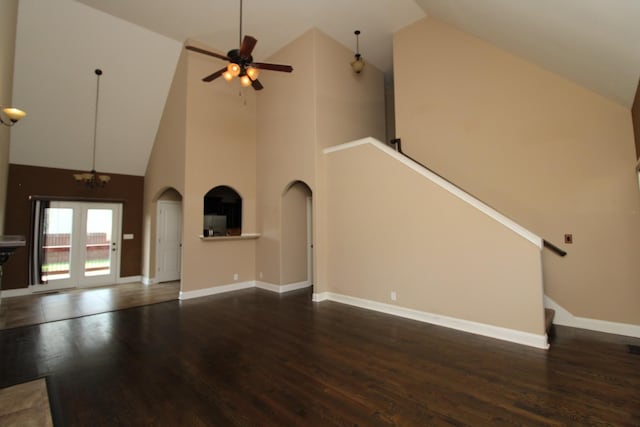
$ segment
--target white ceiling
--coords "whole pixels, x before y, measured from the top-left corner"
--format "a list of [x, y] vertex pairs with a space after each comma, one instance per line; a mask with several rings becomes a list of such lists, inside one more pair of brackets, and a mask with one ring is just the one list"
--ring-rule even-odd
[[[361, 29], [361, 51], [366, 59], [386, 73], [392, 70], [392, 33], [428, 14], [449, 23], [542, 66], [625, 106], [631, 106], [640, 75], [640, 0], [321, 0], [244, 0], [244, 32], [256, 36], [259, 41], [257, 56], [267, 57], [310, 27], [317, 27], [349, 48], [354, 46], [353, 30]], [[239, 0], [77, 0], [86, 4], [179, 41], [192, 38], [224, 51], [238, 45]]]
[[[94, 67], [103, 67], [97, 158], [97, 170], [143, 176], [183, 40], [192, 38], [223, 52], [238, 46], [240, 0], [20, 0], [13, 99], [15, 105], [28, 111], [28, 118], [12, 129], [10, 161], [14, 163], [84, 170], [91, 166], [95, 85]], [[244, 0], [244, 34], [254, 35], [259, 41], [254, 52], [255, 60], [262, 61], [310, 28], [316, 27], [351, 49], [355, 48], [354, 29], [361, 29], [360, 50], [366, 61], [389, 74], [392, 70], [392, 36], [394, 32], [428, 15], [456, 26], [596, 92], [628, 108], [632, 103], [640, 72], [640, 0]]]
[[[360, 29], [360, 50], [366, 60], [386, 72], [392, 69], [392, 33], [425, 16], [424, 11], [412, 0], [243, 0], [243, 34], [249, 34], [259, 39], [253, 57], [258, 61], [263, 60], [290, 42], [310, 28], [318, 28], [339, 42], [355, 50], [356, 42], [354, 31]], [[240, 0], [76, 0], [83, 3], [181, 42], [187, 39], [195, 39], [224, 52], [239, 46]]]
[[640, 0], [415, 0], [430, 15], [464, 30], [594, 91], [626, 107], [631, 107], [640, 76]]

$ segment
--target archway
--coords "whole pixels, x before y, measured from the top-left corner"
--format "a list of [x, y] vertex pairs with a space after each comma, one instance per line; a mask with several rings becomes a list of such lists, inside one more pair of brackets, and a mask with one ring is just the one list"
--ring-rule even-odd
[[239, 193], [229, 186], [222, 185], [215, 187], [206, 193], [203, 202], [204, 209], [203, 230], [204, 237], [235, 235], [241, 235], [242, 231], [242, 198]]
[[313, 282], [313, 242], [312, 191], [308, 185], [301, 181], [294, 181], [286, 187], [282, 197], [282, 229], [281, 252], [281, 283], [285, 285], [311, 286]]

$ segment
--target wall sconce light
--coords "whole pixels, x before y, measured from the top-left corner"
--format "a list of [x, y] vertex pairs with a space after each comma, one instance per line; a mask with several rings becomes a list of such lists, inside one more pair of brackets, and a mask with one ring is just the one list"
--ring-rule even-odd
[[16, 108], [0, 106], [4, 114], [8, 119], [7, 121], [3, 120], [0, 114], [0, 123], [8, 127], [10, 127], [26, 116], [26, 112]]
[[357, 44], [355, 56], [355, 60], [351, 62], [351, 66], [353, 70], [356, 74], [360, 74], [364, 68], [365, 64], [364, 60], [363, 60], [361, 55], [359, 52], [359, 39], [360, 31], [356, 30], [354, 33], [356, 37], [356, 44]]

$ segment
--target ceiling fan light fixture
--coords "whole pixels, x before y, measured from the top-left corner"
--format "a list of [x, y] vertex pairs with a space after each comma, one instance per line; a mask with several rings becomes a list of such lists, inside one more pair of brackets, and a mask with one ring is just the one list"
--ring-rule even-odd
[[261, 70], [268, 70], [289, 73], [293, 71], [293, 67], [289, 65], [257, 62], [253, 62], [253, 58], [252, 53], [258, 40], [253, 37], [248, 35], [242, 36], [242, 0], [240, 0], [240, 17], [239, 48], [229, 50], [226, 56], [194, 46], [186, 45], [185, 49], [230, 62], [227, 66], [203, 78], [202, 81], [208, 83], [222, 76], [228, 82], [232, 81], [234, 77], [239, 77], [240, 83], [242, 87], [252, 86], [257, 92], [264, 88], [258, 78]]
[[240, 74], [241, 70], [241, 66], [233, 62], [228, 65], [227, 70], [233, 77], [236, 77]]
[[246, 71], [246, 73], [252, 81], [255, 81], [259, 76], [259, 70], [256, 68], [249, 66]]
[[245, 74], [240, 77], [240, 83], [242, 87], [247, 87], [251, 85], [252, 84], [252, 80], [251, 79], [248, 75]]

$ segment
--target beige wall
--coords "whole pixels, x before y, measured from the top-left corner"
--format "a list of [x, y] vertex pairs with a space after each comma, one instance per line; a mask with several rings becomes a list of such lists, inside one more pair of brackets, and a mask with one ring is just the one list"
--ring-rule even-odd
[[[215, 186], [224, 185], [231, 187], [241, 195], [243, 203], [243, 215], [242, 230], [245, 234], [257, 232], [256, 223], [256, 112], [255, 91], [251, 88], [241, 90], [237, 80], [230, 83], [220, 79], [210, 83], [202, 82], [202, 78], [219, 69], [222, 65], [219, 60], [193, 52], [188, 52], [187, 86], [185, 170], [183, 208], [183, 258], [182, 291], [190, 291], [215, 286], [255, 280], [255, 240], [217, 241], [205, 241], [200, 238], [203, 232], [204, 195]], [[238, 279], [234, 280], [234, 274], [238, 274]]]
[[382, 141], [385, 137], [385, 113], [384, 74], [368, 63], [362, 73], [356, 75], [349, 66], [353, 58], [353, 51], [341, 45], [320, 31], [316, 31], [316, 69], [317, 101], [316, 107], [318, 148], [324, 148], [370, 136]]
[[261, 235], [256, 244], [256, 269], [258, 278], [263, 281], [275, 284], [283, 284], [281, 276], [281, 206], [282, 196], [288, 185], [295, 181], [305, 182], [314, 192], [315, 186], [316, 104], [316, 91], [315, 44], [316, 32], [312, 30], [307, 32], [274, 55], [268, 61], [292, 65], [294, 69], [293, 73], [263, 72], [260, 79], [266, 88], [257, 96], [257, 169], [258, 225]]
[[157, 201], [160, 195], [168, 188], [172, 188], [184, 195], [185, 189], [185, 152], [187, 97], [187, 54], [183, 51], [179, 59], [160, 123], [145, 175], [143, 226], [144, 237], [143, 254], [143, 277], [155, 279], [156, 265], [156, 227]]
[[[0, 105], [12, 105], [12, 92], [16, 28], [17, 22], [18, 0], [5, 0], [2, 4], [2, 12], [0, 15]], [[9, 159], [9, 154], [10, 132], [9, 128], [0, 125], [0, 234], [2, 234], [4, 227], [5, 209], [7, 189], [7, 183]]]
[[636, 150], [636, 155], [639, 160], [640, 158], [640, 82], [639, 82], [633, 104], [632, 109], [632, 119], [634, 130]]
[[312, 196], [309, 188], [303, 183], [297, 182], [290, 187], [282, 196], [282, 255], [281, 259], [282, 267], [282, 283], [287, 284], [303, 282], [308, 280], [307, 273], [308, 262], [307, 251], [308, 234], [307, 229], [307, 198]]
[[[640, 324], [640, 311], [637, 306], [640, 296], [640, 208], [632, 127], [628, 109], [443, 23], [430, 19], [425, 19], [395, 34], [394, 59], [397, 133], [406, 152], [538, 234], [569, 251], [565, 259], [544, 251], [543, 262], [546, 294], [576, 316], [635, 324]], [[573, 233], [574, 245], [563, 245], [564, 233]]]
[[[433, 183], [373, 146], [366, 145], [327, 154], [327, 227], [328, 278], [331, 292], [501, 327], [537, 334], [544, 334], [544, 316], [542, 291], [541, 256], [539, 247]], [[397, 302], [390, 299], [391, 291], [397, 292]]]
[[285, 284], [287, 278], [281, 268], [284, 255], [282, 244], [282, 196], [288, 185], [295, 181], [303, 181], [313, 191], [315, 248], [314, 255], [316, 286], [322, 286], [324, 257], [322, 234], [324, 215], [321, 207], [323, 198], [322, 183], [323, 179], [321, 149], [367, 136], [383, 139], [385, 130], [383, 74], [369, 63], [361, 75], [355, 75], [349, 66], [354, 53], [316, 29], [311, 29], [268, 59], [272, 62], [290, 64], [295, 68], [291, 74], [265, 72], [261, 78], [266, 88], [259, 94], [257, 119], [258, 137], [257, 153], [258, 163], [259, 227], [263, 235], [257, 242], [257, 273], [261, 280], [276, 284]]

